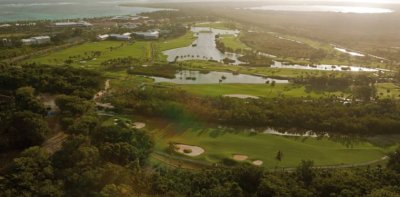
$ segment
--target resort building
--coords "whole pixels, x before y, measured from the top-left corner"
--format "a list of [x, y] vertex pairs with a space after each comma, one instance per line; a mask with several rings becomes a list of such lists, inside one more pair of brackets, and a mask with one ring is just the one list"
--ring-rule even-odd
[[97, 38], [97, 40], [104, 41], [102, 40], [107, 40], [110, 36], [107, 34], [103, 34], [105, 35], [99, 35], [95, 38]]
[[110, 34], [109, 37], [111, 39], [123, 41], [127, 41], [132, 39], [131, 38], [130, 35], [113, 34], [112, 34]]
[[80, 21], [78, 22], [59, 22], [55, 23], [55, 26], [58, 27], [90, 27], [94, 26], [90, 23], [85, 21]]
[[9, 24], [2, 24], [1, 23], [0, 28], [4, 28], [11, 27], [11, 25]]
[[159, 38], [160, 32], [158, 31], [150, 31], [146, 32], [134, 32], [134, 36], [135, 35], [141, 38], [148, 40], [154, 40]]
[[4, 38], [2, 40], [2, 46], [7, 47], [9, 47], [13, 45], [12, 41], [10, 39]]
[[51, 42], [51, 38], [48, 36], [39, 36], [37, 37], [33, 37], [26, 39], [22, 39], [21, 41], [23, 45], [39, 45], [46, 44]]

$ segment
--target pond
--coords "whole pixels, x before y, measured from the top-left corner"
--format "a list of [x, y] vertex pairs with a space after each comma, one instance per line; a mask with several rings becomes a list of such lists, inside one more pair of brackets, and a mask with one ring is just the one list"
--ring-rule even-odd
[[170, 62], [178, 61], [197, 60], [212, 60], [220, 62], [224, 59], [227, 58], [234, 60], [234, 65], [238, 65], [244, 63], [237, 60], [240, 55], [233, 53], [223, 53], [216, 48], [216, 44], [215, 40], [216, 35], [233, 35], [237, 36], [240, 32], [237, 30], [224, 30], [216, 29], [205, 27], [192, 27], [191, 30], [197, 38], [190, 46], [168, 50], [163, 52], [164, 54], [168, 56], [167, 59]]
[[383, 71], [387, 71], [389, 70], [381, 69], [369, 68], [356, 66], [352, 66], [334, 65], [300, 65], [292, 64], [294, 65], [289, 64], [281, 63], [283, 62], [274, 61], [274, 64], [270, 66], [272, 67], [270, 68], [280, 68], [297, 69], [312, 70], [331, 71], [339, 71], [358, 72], [374, 72]]
[[242, 74], [235, 74], [227, 72], [220, 72], [214, 71], [206, 73], [203, 73], [199, 71], [195, 71], [183, 70], [175, 74], [175, 78], [171, 79], [159, 77], [152, 77], [156, 83], [162, 82], [166, 82], [178, 84], [220, 84], [218, 83], [227, 84], [262, 84], [271, 83], [273, 80], [277, 84], [286, 84], [290, 82], [287, 80], [269, 78], [258, 76]]

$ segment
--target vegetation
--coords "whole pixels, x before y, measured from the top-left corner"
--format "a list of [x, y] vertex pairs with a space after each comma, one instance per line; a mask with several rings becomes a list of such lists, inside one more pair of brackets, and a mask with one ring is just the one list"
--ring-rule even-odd
[[[264, 133], [265, 129], [258, 129], [253, 132], [240, 128], [220, 128], [204, 126], [195, 122], [189, 122], [183, 123], [180, 122], [176, 123], [171, 123], [164, 127], [160, 127], [156, 126], [150, 130], [156, 138], [156, 142], [155, 151], [163, 153], [169, 148], [169, 142], [189, 144], [198, 146], [206, 150], [204, 154], [194, 158], [190, 158], [198, 162], [205, 162], [210, 165], [215, 163], [224, 165], [224, 159], [233, 159], [233, 155], [240, 154], [248, 156], [247, 160], [241, 162], [237, 160], [236, 164], [244, 163], [251, 164], [254, 160], [259, 160], [263, 161], [262, 166], [268, 169], [281, 168], [292, 168], [305, 159], [314, 161], [316, 166], [330, 166], [350, 164], [356, 165], [372, 161], [379, 161], [392, 148], [380, 148], [360, 139], [332, 138], [322, 137], [318, 138], [308, 137], [294, 137], [273, 135]], [[277, 163], [276, 158], [277, 151], [281, 151], [284, 155], [283, 159]], [[157, 121], [148, 121], [156, 125]], [[230, 167], [235, 164], [229, 164]]]
[[[336, 19], [316, 13], [299, 17], [242, 10], [231, 11], [233, 4], [224, 9], [211, 3], [189, 8], [179, 2], [177, 11], [167, 10], [141, 14], [150, 17], [137, 20], [144, 23], [135, 30], [142, 31], [161, 29], [160, 40], [105, 41], [93, 42], [97, 34], [124, 33], [126, 29], [115, 26], [108, 18], [87, 19], [96, 24], [91, 28], [52, 28], [49, 21], [40, 21], [37, 26], [0, 29], [0, 36], [10, 39], [0, 43], [0, 148], [0, 196], [249, 196], [365, 196], [369, 197], [398, 196], [400, 192], [400, 152], [397, 139], [400, 128], [399, 73], [395, 68], [397, 48], [387, 49], [398, 42], [395, 29], [379, 39], [382, 29], [349, 25], [347, 15]], [[227, 65], [233, 61], [227, 57], [223, 63], [209, 61], [189, 61], [167, 64], [162, 51], [189, 46], [196, 37], [185, 27], [202, 26], [223, 29], [240, 29], [242, 33], [239, 37], [217, 36], [217, 46], [222, 51], [241, 53], [240, 60], [249, 63], [237, 66]], [[155, 83], [146, 76], [173, 78], [179, 69], [194, 70], [202, 72], [219, 71], [248, 74], [289, 80], [290, 84], [222, 84], [182, 85], [166, 83]], [[274, 60], [306, 64], [321, 63], [344, 64], [358, 64], [393, 69], [374, 73], [361, 73], [270, 68]], [[20, 39], [50, 32], [53, 43], [41, 46], [21, 46]], [[354, 57], [335, 51], [331, 42], [392, 59], [388, 60], [368, 55], [364, 57]], [[198, 156], [191, 157], [175, 153], [177, 143], [198, 146], [206, 151]], [[225, 97], [229, 94], [242, 94], [258, 97], [245, 99]], [[316, 19], [330, 21], [320, 26], [315, 25]], [[196, 153], [195, 149], [185, 148], [183, 152], [187, 154]], [[399, 21], [394, 19], [387, 22], [397, 28]], [[283, 135], [268, 133], [272, 127]], [[146, 126], [139, 130], [132, 122]], [[318, 136], [306, 136], [314, 131]], [[243, 156], [243, 161], [233, 156]]]
[[43, 65], [30, 64], [19, 66], [12, 66], [1, 69], [0, 78], [0, 88], [3, 90], [15, 90], [20, 87], [27, 86], [31, 86], [40, 92], [48, 93], [69, 94], [80, 96], [80, 97], [91, 98], [99, 87], [102, 79], [101, 78], [100, 73], [83, 69], [72, 68], [67, 66], [63, 67], [55, 67]]
[[292, 40], [285, 39], [285, 38], [273, 35], [266, 33], [247, 33], [239, 39], [244, 43], [250, 47], [254, 49], [265, 53], [274, 55], [276, 56], [285, 58], [290, 57], [298, 59], [311, 59], [312, 56], [314, 60], [315, 59], [324, 58], [325, 55], [323, 51], [320, 51], [306, 44], [297, 42]]
[[198, 98], [184, 92], [184, 91], [154, 87], [148, 87], [145, 89], [130, 89], [128, 95], [125, 90], [115, 94], [112, 101], [118, 109], [129, 109], [135, 112], [148, 115], [174, 119], [182, 119], [191, 118], [208, 122], [224, 123], [228, 125], [257, 126], [269, 126], [287, 128], [293, 128], [303, 130], [312, 130], [318, 132], [328, 132], [334, 134], [340, 134], [351, 135], [358, 134], [367, 135], [372, 134], [395, 133], [399, 127], [399, 105], [398, 101], [390, 100], [381, 100], [371, 103], [356, 102], [344, 104], [342, 100], [333, 98], [308, 100], [291, 98], [270, 100], [266, 99], [250, 100], [243, 100], [231, 98]]
[[171, 79], [175, 78], [175, 75], [178, 69], [178, 68], [172, 65], [152, 65], [154, 66], [149, 66], [145, 67], [141, 66], [132, 67], [129, 69], [127, 70], [128, 74], [142, 75], [149, 76], [155, 76], [160, 77], [171, 78]]

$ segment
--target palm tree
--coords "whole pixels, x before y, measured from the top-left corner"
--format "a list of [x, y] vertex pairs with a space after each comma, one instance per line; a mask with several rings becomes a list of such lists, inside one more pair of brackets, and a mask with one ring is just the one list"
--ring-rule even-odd
[[283, 158], [283, 152], [279, 150], [276, 155], [275, 158], [277, 161], [277, 162], [276, 169], [277, 167], [279, 162], [281, 162]]

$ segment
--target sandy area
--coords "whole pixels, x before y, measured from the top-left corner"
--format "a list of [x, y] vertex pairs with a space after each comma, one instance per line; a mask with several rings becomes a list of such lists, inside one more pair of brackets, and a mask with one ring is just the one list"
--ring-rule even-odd
[[139, 129], [141, 129], [145, 127], [147, 125], [144, 123], [140, 122], [136, 122], [132, 124], [132, 128]]
[[[175, 144], [175, 151], [182, 154], [189, 156], [194, 157], [198, 156], [204, 153], [205, 152], [203, 148], [195, 146], [186, 145], [182, 144]], [[185, 150], [191, 150], [191, 152], [187, 153], [185, 153]]]
[[238, 155], [233, 155], [233, 159], [237, 161], [244, 161], [248, 159], [248, 156], [246, 155], [240, 155], [236, 154]]
[[264, 162], [260, 160], [256, 160], [251, 163], [256, 166], [261, 166], [263, 163]]
[[222, 96], [227, 97], [236, 98], [245, 99], [249, 99], [247, 98], [255, 99], [259, 99], [259, 97], [250, 95], [240, 94], [227, 94]]

